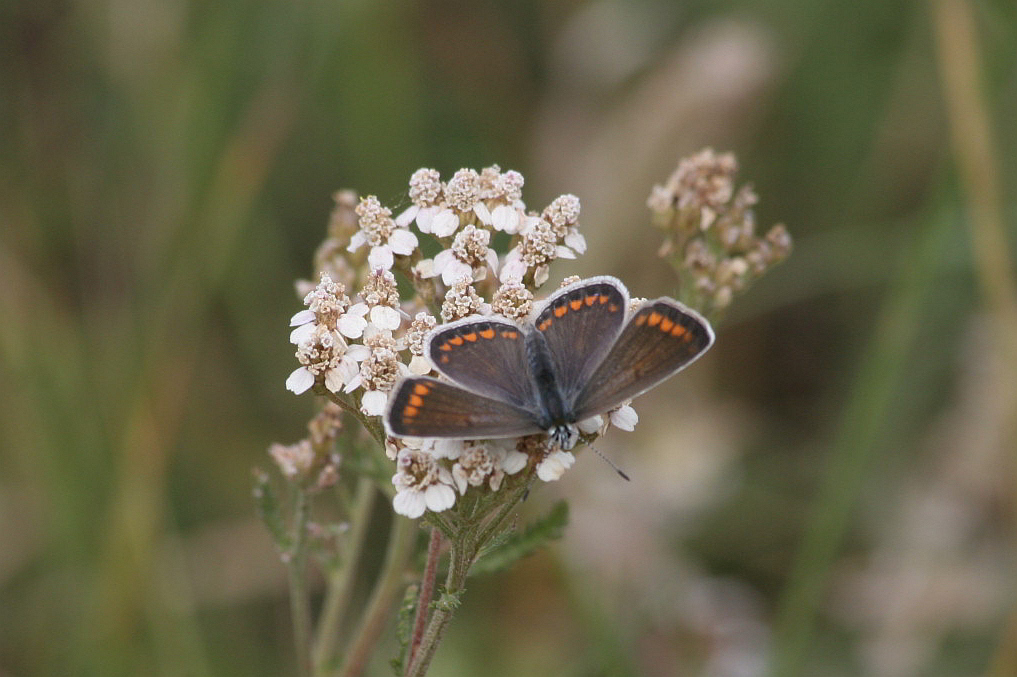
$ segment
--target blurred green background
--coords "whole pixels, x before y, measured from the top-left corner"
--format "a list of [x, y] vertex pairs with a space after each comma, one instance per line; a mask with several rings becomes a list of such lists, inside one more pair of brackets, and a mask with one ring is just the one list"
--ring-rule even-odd
[[[646, 195], [684, 156], [705, 146], [734, 151], [760, 196], [759, 226], [783, 220], [797, 241], [795, 254], [736, 303], [719, 328], [717, 345], [698, 366], [637, 402], [642, 421], [635, 434], [609, 434], [602, 446], [634, 479], [626, 484], [588, 453], [562, 481], [533, 495], [532, 510], [562, 495], [571, 501], [572, 523], [563, 540], [506, 573], [475, 579], [432, 668], [435, 675], [1017, 675], [1015, 592], [1017, 366], [1014, 272], [1017, 172], [1017, 5], [1002, 0], [638, 2], [187, 2], [183, 0], [38, 1], [0, 6], [0, 675], [294, 675], [284, 569], [253, 512], [249, 469], [268, 465], [267, 444], [300, 438], [315, 403], [284, 391], [284, 379], [296, 365], [286, 322], [299, 307], [292, 280], [307, 276], [338, 187], [354, 188], [398, 209], [414, 169], [500, 166], [524, 173], [526, 204], [538, 210], [560, 192], [580, 195], [589, 255], [551, 275], [614, 274], [642, 297], [674, 292], [674, 277], [655, 254], [660, 236], [647, 225]], [[369, 670], [381, 676], [395, 648], [386, 644]]]

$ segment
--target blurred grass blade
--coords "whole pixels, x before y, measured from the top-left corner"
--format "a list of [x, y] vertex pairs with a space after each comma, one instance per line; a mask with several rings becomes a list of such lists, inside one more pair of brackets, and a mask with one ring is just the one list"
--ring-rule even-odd
[[876, 451], [882, 449], [902, 410], [900, 402], [906, 359], [911, 352], [926, 308], [933, 300], [930, 293], [938, 270], [946, 258], [950, 234], [956, 230], [957, 215], [941, 208], [919, 235], [919, 243], [903, 254], [902, 272], [889, 294], [879, 315], [873, 336], [859, 367], [833, 441], [826, 471], [776, 619], [774, 653], [771, 674], [778, 677], [801, 675], [814, 634], [815, 617], [822, 602], [831, 570], [849, 524], [852, 512]]

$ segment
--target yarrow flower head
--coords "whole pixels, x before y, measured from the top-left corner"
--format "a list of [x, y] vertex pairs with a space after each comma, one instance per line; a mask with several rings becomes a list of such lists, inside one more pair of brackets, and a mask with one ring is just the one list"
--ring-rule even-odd
[[356, 210], [359, 220], [360, 230], [353, 235], [347, 250], [353, 253], [365, 244], [370, 246], [368, 262], [372, 269], [381, 269], [388, 270], [392, 268], [395, 255], [409, 256], [418, 246], [417, 236], [406, 228], [398, 225], [391, 217], [391, 210], [382, 206], [376, 197], [372, 195], [362, 199]]
[[783, 225], [777, 223], [763, 238], [755, 234], [755, 216], [752, 210], [758, 199], [750, 185], [736, 187], [737, 161], [732, 153], [717, 154], [710, 148], [684, 159], [665, 184], [655, 186], [646, 202], [652, 213], [654, 224], [665, 231], [666, 238], [658, 254], [668, 260], [680, 275], [680, 299], [710, 315], [721, 312], [730, 304], [736, 294], [744, 291], [769, 268], [785, 259], [791, 251], [791, 239]]
[[[441, 323], [473, 316], [497, 315], [520, 323], [528, 323], [539, 304], [533, 292], [549, 279], [550, 265], [558, 259], [573, 259], [587, 250], [579, 225], [580, 201], [575, 195], [561, 195], [539, 211], [528, 211], [522, 198], [523, 176], [495, 165], [480, 170], [460, 169], [444, 182], [436, 169], [417, 170], [409, 180], [409, 207], [396, 217], [373, 195], [358, 200], [349, 192], [337, 194], [330, 245], [319, 250], [320, 283], [304, 287], [306, 309], [296, 314], [291, 322], [300, 366], [291, 374], [286, 386], [299, 394], [320, 381], [344, 408], [356, 407], [364, 416], [383, 416], [396, 383], [404, 376], [434, 374], [426, 343], [440, 322], [432, 313], [438, 309]], [[400, 514], [417, 517], [429, 510], [437, 512], [453, 507], [456, 494], [502, 491], [508, 479], [526, 470], [545, 482], [557, 480], [576, 461], [573, 452], [557, 448], [558, 441], [542, 434], [514, 440], [418, 440], [388, 437], [384, 453], [397, 462], [395, 506]], [[581, 439], [588, 441], [614, 427], [631, 431], [638, 418], [630, 405], [575, 424]], [[418, 259], [411, 270], [396, 264], [396, 257], [414, 255], [420, 243], [411, 228], [436, 239], [440, 249], [434, 259]], [[503, 258], [492, 246], [496, 232], [506, 233], [511, 239]], [[297, 455], [276, 451], [286, 473], [299, 466]], [[407, 272], [413, 295], [401, 297], [397, 275]], [[369, 247], [367, 260], [344, 257], [343, 251], [354, 252]], [[348, 247], [336, 247], [341, 237], [349, 237]], [[336, 280], [329, 271], [340, 271], [345, 284]]]

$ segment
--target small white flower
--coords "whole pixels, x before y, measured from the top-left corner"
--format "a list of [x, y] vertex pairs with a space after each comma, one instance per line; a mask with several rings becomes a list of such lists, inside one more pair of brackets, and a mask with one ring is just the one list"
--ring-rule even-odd
[[519, 211], [511, 205], [498, 205], [491, 213], [491, 223], [496, 230], [505, 232], [510, 234], [514, 234], [518, 232], [522, 221]]
[[558, 450], [550, 453], [537, 465], [537, 474], [540, 479], [546, 482], [557, 481], [563, 475], [564, 471], [571, 467], [575, 461], [575, 457], [572, 453]]
[[609, 416], [611, 425], [622, 430], [629, 431], [633, 431], [635, 426], [638, 422], [638, 414], [630, 405], [626, 404], [610, 412]]
[[425, 375], [430, 373], [433, 368], [429, 359], [421, 355], [413, 355], [409, 364], [409, 370], [412, 375]]
[[401, 227], [391, 217], [391, 211], [387, 208], [383, 207], [374, 195], [362, 199], [356, 210], [359, 220], [360, 230], [353, 235], [347, 250], [353, 253], [365, 244], [370, 245], [371, 249], [367, 259], [371, 268], [389, 270], [394, 263], [394, 255], [411, 255], [418, 245], [417, 237], [405, 227]]
[[350, 307], [348, 311], [338, 320], [338, 328], [341, 334], [349, 338], [356, 339], [361, 337], [367, 325], [367, 321], [364, 318], [368, 311], [367, 305], [363, 303], [356, 303]]
[[583, 433], [588, 435], [598, 433], [603, 426], [603, 419], [601, 415], [597, 415], [576, 423], [577, 428]]
[[434, 215], [430, 224], [430, 233], [437, 237], [448, 237], [454, 234], [459, 227], [460, 223], [459, 216], [451, 209], [445, 208]]
[[398, 472], [393, 476], [392, 481], [397, 490], [393, 505], [396, 512], [412, 519], [418, 518], [427, 510], [440, 512], [454, 506], [455, 499], [454, 481], [449, 471], [438, 463], [428, 452], [405, 447], [399, 454], [397, 461]]

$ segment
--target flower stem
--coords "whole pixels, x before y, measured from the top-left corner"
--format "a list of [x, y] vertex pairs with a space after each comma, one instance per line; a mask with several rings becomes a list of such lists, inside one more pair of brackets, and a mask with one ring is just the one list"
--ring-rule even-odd
[[294, 492], [294, 517], [292, 537], [292, 546], [288, 553], [288, 568], [290, 591], [291, 612], [299, 676], [306, 677], [311, 674], [311, 614], [309, 594], [307, 584], [307, 570], [306, 529], [310, 511], [310, 505], [305, 488], [297, 486]]
[[[525, 480], [516, 488], [514, 493], [478, 533], [474, 531], [476, 524], [458, 526], [458, 538], [452, 540], [452, 547], [444, 593], [449, 599], [438, 604], [415, 651], [411, 651], [408, 663], [407, 677], [424, 677], [455, 609], [455, 600], [462, 592], [470, 569], [479, 551], [495, 534], [525, 494], [530, 482]], [[483, 514], [476, 522], [484, 522]], [[413, 640], [416, 640], [416, 628]]]
[[432, 528], [426, 565], [423, 574], [418, 599], [413, 630], [406, 660], [408, 672], [422, 639], [436, 580], [438, 563], [442, 542], [442, 534], [438, 528]]
[[345, 613], [353, 586], [354, 576], [369, 526], [372, 511], [377, 495], [373, 481], [367, 477], [362, 477], [358, 482], [350, 516], [351, 528], [344, 541], [339, 566], [329, 577], [326, 594], [317, 630], [314, 648], [313, 661], [316, 674], [323, 674], [334, 659], [339, 636], [339, 626]]
[[417, 528], [415, 522], [400, 516], [394, 516], [384, 564], [359, 627], [349, 650], [345, 664], [341, 673], [342, 677], [356, 677], [361, 674], [382, 631], [402, 583], [404, 573], [409, 559], [412, 554]]
[[[451, 619], [455, 606], [450, 603], [439, 603], [433, 614], [414, 657], [407, 672], [407, 677], [423, 677], [427, 672], [429, 665]], [[453, 542], [445, 588], [445, 595], [456, 597], [462, 592], [468, 571], [477, 550], [476, 545], [467, 539], [457, 542]]]

